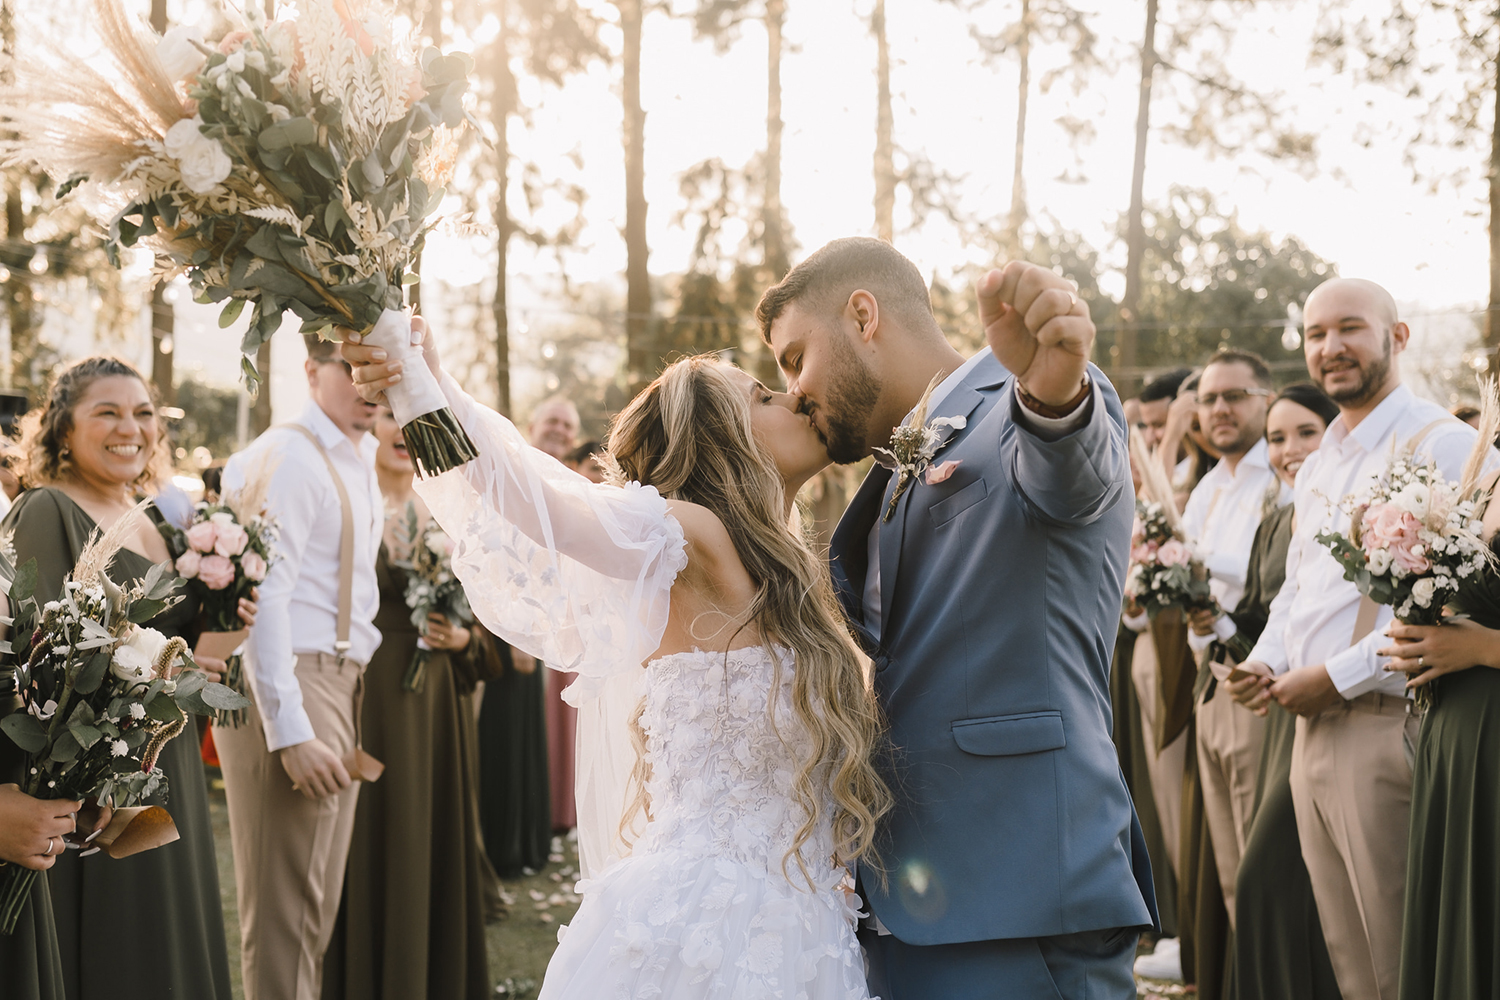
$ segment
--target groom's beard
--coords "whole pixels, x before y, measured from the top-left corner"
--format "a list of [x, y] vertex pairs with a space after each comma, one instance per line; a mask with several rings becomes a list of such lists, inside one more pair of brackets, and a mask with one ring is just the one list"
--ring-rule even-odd
[[859, 461], [871, 452], [866, 437], [869, 420], [883, 389], [880, 380], [840, 335], [833, 336], [835, 357], [825, 405], [815, 405], [815, 410], [821, 412], [824, 427], [820, 428], [815, 418], [813, 424], [826, 448], [831, 461], [838, 464], [848, 464]]

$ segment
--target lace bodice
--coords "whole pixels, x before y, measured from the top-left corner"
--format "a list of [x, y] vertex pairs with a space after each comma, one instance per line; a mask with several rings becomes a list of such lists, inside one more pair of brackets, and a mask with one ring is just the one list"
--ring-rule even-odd
[[[661, 657], [649, 665], [645, 703], [640, 723], [645, 734], [652, 819], [634, 847], [635, 853], [669, 850], [727, 858], [759, 873], [778, 872], [807, 816], [792, 794], [799, 762], [812, 754], [811, 740], [794, 713], [792, 698], [792, 654], [780, 649], [780, 667], [765, 648], [756, 646], [724, 653], [695, 650]], [[802, 848], [803, 864], [819, 884], [837, 883], [844, 871], [832, 864], [831, 802], [823, 802], [819, 824]], [[786, 868], [795, 883], [801, 880], [794, 860]]]

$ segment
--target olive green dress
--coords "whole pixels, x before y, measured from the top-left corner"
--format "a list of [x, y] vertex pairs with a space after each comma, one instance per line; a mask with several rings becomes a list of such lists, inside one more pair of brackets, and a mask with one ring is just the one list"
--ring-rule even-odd
[[[64, 1000], [63, 976], [54, 923], [47, 875], [44, 871], [38, 875], [11, 935], [0, 934], [0, 982], [4, 987], [3, 996], [17, 1000]], [[25, 753], [7, 737], [0, 735], [0, 783], [22, 784]], [[4, 554], [0, 552], [0, 588], [8, 592], [13, 576], [13, 568]], [[0, 719], [21, 708], [19, 696], [0, 696]], [[8, 663], [0, 672], [4, 690], [8, 690], [13, 686], [9, 675], [11, 667]]]
[[498, 676], [486, 682], [479, 722], [480, 792], [480, 817], [486, 855], [497, 873], [504, 878], [519, 878], [524, 869], [539, 870], [547, 864], [552, 837], [544, 699], [546, 667], [539, 663], [529, 675], [516, 671], [509, 647], [496, 640], [503, 668]]
[[[69, 1000], [156, 1000], [160, 998], [231, 1000], [227, 949], [205, 774], [196, 742], [189, 737], [170, 740], [158, 761], [168, 780], [167, 794], [147, 801], [167, 807], [181, 836], [179, 841], [117, 861], [100, 852], [84, 859], [71, 850], [62, 856], [48, 875], [66, 993]], [[13, 532], [18, 565], [35, 558], [38, 564], [37, 597], [61, 591], [63, 582], [96, 527], [91, 517], [58, 489], [38, 488], [22, 493], [0, 527]], [[184, 599], [147, 624], [165, 634], [193, 640], [197, 603]], [[111, 565], [111, 577], [122, 583], [139, 579], [152, 567], [150, 560], [130, 550], [121, 550]], [[132, 956], [123, 975], [119, 961], [102, 956]]]
[[[1500, 997], [1500, 670], [1477, 666], [1439, 678], [1419, 735], [1414, 762], [1408, 868], [1399, 995], [1402, 1000], [1487, 1000]], [[1500, 629], [1500, 576], [1492, 568], [1484, 578], [1485, 592], [1462, 608], [1480, 624]]]
[[383, 639], [366, 670], [361, 716], [362, 746], [386, 766], [379, 780], [361, 788], [337, 926], [324, 962], [323, 1000], [483, 1000], [489, 993], [482, 893], [483, 879], [474, 769], [476, 733], [472, 693], [478, 680], [499, 668], [494, 642], [476, 625], [469, 648], [455, 654], [432, 652], [421, 692], [405, 691], [401, 683], [417, 647], [418, 634], [404, 600], [407, 572], [390, 564], [383, 546], [376, 567], [381, 599], [375, 623]]
[[[1236, 928], [1229, 995], [1234, 1000], [1338, 1000], [1340, 994], [1331, 965], [1300, 846], [1290, 786], [1290, 772], [1296, 717], [1271, 701], [1257, 776], [1254, 814], [1236, 881]], [[1257, 530], [1247, 571], [1247, 590], [1232, 616], [1240, 632], [1253, 641], [1264, 628], [1271, 603], [1284, 582], [1286, 557], [1292, 533], [1292, 504], [1268, 514]]]

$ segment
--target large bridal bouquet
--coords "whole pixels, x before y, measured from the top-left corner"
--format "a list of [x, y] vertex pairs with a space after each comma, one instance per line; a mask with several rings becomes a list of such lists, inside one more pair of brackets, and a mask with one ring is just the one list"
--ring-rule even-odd
[[[15, 687], [23, 706], [0, 722], [0, 729], [26, 753], [22, 790], [36, 798], [96, 799], [124, 809], [165, 790], [166, 780], [155, 762], [164, 745], [184, 729], [188, 715], [245, 707], [244, 698], [195, 669], [182, 638], [169, 638], [143, 625], [174, 603], [177, 580], [167, 575], [165, 565], [154, 566], [144, 579], [127, 589], [114, 584], [104, 571], [124, 536], [113, 529], [86, 546], [57, 600], [46, 601], [36, 596], [37, 568], [35, 559], [18, 568], [9, 590], [12, 637], [2, 650], [14, 656]], [[0, 869], [0, 933], [11, 933], [37, 873], [14, 865]]]
[[[409, 572], [404, 599], [411, 612], [411, 622], [421, 632], [425, 632], [429, 614], [441, 613], [456, 624], [471, 625], [474, 617], [462, 585], [452, 572], [453, 541], [432, 518], [420, 524], [414, 503], [408, 503], [405, 511], [406, 555], [391, 561]], [[419, 638], [413, 660], [403, 678], [403, 689], [418, 693], [423, 689], [431, 648], [423, 638]]]
[[[172, 539], [176, 570], [186, 581], [187, 590], [199, 599], [207, 623], [194, 652], [226, 661], [226, 685], [241, 695], [246, 693], [241, 657], [235, 651], [243, 644], [248, 631], [238, 613], [240, 598], [249, 598], [277, 558], [274, 545], [278, 527], [265, 511], [264, 491], [269, 485], [269, 475], [258, 477], [252, 473], [245, 491], [218, 504], [198, 503], [193, 521], [186, 530], [174, 530]], [[237, 727], [245, 721], [244, 709], [215, 713], [215, 722]]]
[[[359, 0], [295, 0], [295, 16], [268, 23], [259, 0], [244, 0], [243, 12], [223, 3], [217, 26], [206, 32], [179, 26], [160, 39], [132, 24], [118, 0], [94, 0], [103, 58], [60, 50], [16, 62], [16, 81], [0, 99], [9, 137], [0, 141], [4, 162], [40, 164], [68, 191], [84, 181], [117, 207], [110, 224], [110, 251], [142, 244], [155, 252], [162, 276], [186, 273], [200, 302], [226, 303], [219, 322], [227, 327], [249, 305], [251, 322], [242, 344], [247, 379], [258, 378], [249, 358], [278, 328], [285, 310], [301, 319], [304, 333], [349, 327], [398, 358], [411, 352], [402, 294], [455, 164], [457, 134], [471, 119], [463, 104], [471, 58], [430, 48], [416, 56], [392, 36], [390, 25]], [[433, 475], [474, 458], [474, 448], [423, 365], [409, 365], [404, 380], [387, 394], [420, 472]]]
[[1125, 593], [1154, 619], [1163, 609], [1174, 607], [1189, 610], [1216, 605], [1209, 591], [1207, 570], [1176, 522], [1161, 503], [1137, 499], [1137, 515], [1133, 531], [1130, 555], [1131, 566], [1126, 578]]

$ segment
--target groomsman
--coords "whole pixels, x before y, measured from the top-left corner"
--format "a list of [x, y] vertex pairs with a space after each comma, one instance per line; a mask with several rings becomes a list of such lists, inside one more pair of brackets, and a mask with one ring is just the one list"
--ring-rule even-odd
[[[1236, 630], [1225, 612], [1237, 605], [1244, 592], [1252, 542], [1264, 513], [1290, 500], [1290, 490], [1280, 483], [1269, 464], [1264, 431], [1272, 380], [1265, 362], [1254, 353], [1226, 348], [1207, 360], [1195, 395], [1199, 423], [1209, 441], [1222, 456], [1193, 489], [1183, 513], [1183, 527], [1210, 572], [1210, 590], [1219, 610], [1194, 612], [1189, 644], [1196, 654], [1208, 648], [1216, 637], [1227, 640]], [[1233, 929], [1235, 879], [1253, 811], [1257, 771], [1264, 732], [1264, 719], [1247, 711], [1220, 692], [1206, 665], [1195, 683], [1196, 752], [1205, 812], [1230, 925]]]
[[1268, 676], [1254, 687], [1237, 688], [1237, 697], [1258, 708], [1268, 696], [1298, 716], [1291, 777], [1299, 837], [1341, 995], [1362, 1000], [1393, 1000], [1397, 996], [1412, 776], [1403, 742], [1415, 739], [1418, 724], [1404, 690], [1405, 676], [1387, 671], [1376, 654], [1393, 613], [1365, 601], [1317, 536], [1322, 530], [1347, 531], [1348, 518], [1337, 502], [1381, 476], [1395, 448], [1412, 447], [1449, 479], [1457, 480], [1475, 437], [1474, 430], [1401, 384], [1399, 359], [1411, 335], [1388, 292], [1370, 281], [1332, 278], [1315, 289], [1304, 306], [1304, 345], [1309, 374], [1341, 408], [1317, 451], [1307, 458], [1295, 485], [1296, 527], [1289, 549], [1286, 580], [1247, 666]]
[[374, 471], [375, 440], [369, 435], [378, 409], [359, 398], [339, 345], [308, 335], [305, 369], [311, 399], [295, 422], [271, 429], [225, 466], [225, 491], [237, 489], [264, 454], [279, 458], [269, 496], [269, 511], [279, 524], [278, 557], [260, 588], [260, 613], [247, 645], [246, 672], [252, 703], [245, 725], [214, 730], [226, 785], [242, 941], [241, 962], [246, 1000], [315, 1000], [321, 995], [322, 961], [336, 921], [358, 792], [343, 759], [358, 745], [358, 721], [364, 668], [381, 640], [373, 624], [379, 599], [375, 568], [384, 510]]

